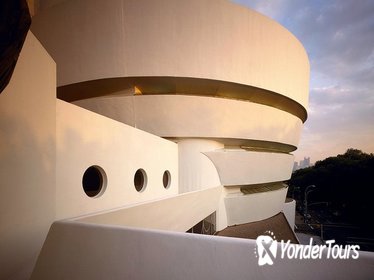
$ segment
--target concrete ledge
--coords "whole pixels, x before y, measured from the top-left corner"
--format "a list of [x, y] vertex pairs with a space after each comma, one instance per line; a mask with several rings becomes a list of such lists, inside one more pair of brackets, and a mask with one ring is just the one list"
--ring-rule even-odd
[[118, 209], [99, 214], [83, 217], [76, 220], [87, 223], [116, 225], [167, 230], [178, 231], [184, 232], [202, 220], [209, 215], [217, 210], [219, 200], [221, 195], [222, 187], [217, 187], [199, 191], [191, 192], [163, 199]]
[[[277, 258], [272, 266], [258, 266], [258, 260], [255, 255], [256, 245], [254, 240], [234, 238], [144, 230], [121, 227], [85, 224], [70, 222], [56, 222], [52, 226], [33, 272], [31, 279], [93, 279], [122, 279], [229, 279], [246, 280], [250, 278], [257, 279], [370, 279], [374, 273], [374, 258], [372, 253], [360, 252], [360, 259], [335, 260], [326, 258], [313, 260], [293, 260]], [[280, 246], [278, 242], [278, 251]]]

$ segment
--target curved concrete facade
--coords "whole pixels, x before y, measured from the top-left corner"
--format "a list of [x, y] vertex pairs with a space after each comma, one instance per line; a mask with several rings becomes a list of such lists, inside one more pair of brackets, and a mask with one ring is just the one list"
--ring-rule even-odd
[[290, 179], [293, 166], [293, 156], [288, 154], [279, 153], [255, 152], [240, 150], [231, 151], [229, 150], [218, 150], [210, 152], [204, 152], [212, 161], [216, 167], [220, 176], [221, 182], [224, 186], [241, 185], [248, 185], [265, 183], [283, 181]]
[[[84, 0], [80, 1], [65, 1], [42, 12], [34, 17], [32, 29], [48, 50], [57, 63], [58, 87], [84, 82], [114, 78], [134, 78], [129, 82], [117, 81], [117, 91], [130, 86], [136, 86], [142, 91], [147, 91], [147, 83], [139, 78], [144, 77], [184, 77], [217, 81], [214, 91], [220, 91], [221, 81], [244, 85], [254, 90], [261, 89], [287, 97], [306, 108], [308, 96], [309, 65], [306, 53], [299, 41], [286, 29], [274, 21], [256, 12], [225, 0], [200, 0], [182, 1], [164, 0], [154, 1], [140, 0], [136, 1], [124, 0], [103, 1], [99, 0]], [[163, 82], [157, 83], [158, 88], [153, 87], [150, 92], [170, 91]], [[101, 88], [86, 83], [87, 90], [92, 95]], [[73, 89], [67, 92], [60, 95], [68, 99], [70, 94], [77, 95], [81, 94]], [[100, 86], [109, 88], [113, 86], [113, 80]], [[194, 81], [187, 86], [193, 89]]]
[[235, 143], [248, 146], [252, 145], [250, 140], [263, 141], [262, 148], [270, 148], [271, 142], [282, 144], [277, 149], [286, 152], [295, 150], [298, 144], [302, 127], [302, 123], [300, 119], [289, 113], [267, 106], [245, 101], [220, 98], [179, 95], [162, 95], [140, 96], [111, 96], [100, 98], [94, 98], [77, 101], [74, 104], [162, 137], [173, 138], [197, 138], [215, 138], [227, 144]]
[[287, 192], [287, 188], [283, 188], [278, 190], [245, 195], [241, 193], [232, 194], [227, 196], [224, 200], [227, 212], [227, 222], [228, 226], [245, 223], [257, 221], [261, 220], [266, 219], [275, 215], [282, 211], [285, 199]]

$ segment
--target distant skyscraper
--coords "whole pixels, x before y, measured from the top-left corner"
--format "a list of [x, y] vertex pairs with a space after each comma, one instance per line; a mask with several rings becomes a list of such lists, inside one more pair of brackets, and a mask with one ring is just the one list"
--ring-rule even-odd
[[293, 168], [293, 172], [299, 169], [301, 169], [306, 168], [311, 166], [310, 161], [310, 157], [304, 157], [304, 159], [299, 161], [299, 163], [295, 161], [294, 164]]
[[304, 157], [304, 159], [300, 161], [299, 165], [299, 169], [306, 168], [310, 166], [310, 157]]

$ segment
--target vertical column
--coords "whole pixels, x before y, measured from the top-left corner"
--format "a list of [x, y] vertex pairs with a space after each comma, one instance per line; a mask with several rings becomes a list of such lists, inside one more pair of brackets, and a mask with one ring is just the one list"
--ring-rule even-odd
[[179, 155], [179, 193], [184, 193], [214, 187], [221, 185], [220, 179], [217, 171], [214, 165], [208, 157], [203, 153], [223, 148], [224, 145], [216, 141], [200, 139], [183, 139], [178, 141]]

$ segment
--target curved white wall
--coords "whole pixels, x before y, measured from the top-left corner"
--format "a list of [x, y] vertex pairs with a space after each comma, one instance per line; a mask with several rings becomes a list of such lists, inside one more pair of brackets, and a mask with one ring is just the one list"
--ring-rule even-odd
[[252, 222], [261, 220], [266, 219], [275, 215], [282, 211], [284, 204], [285, 199], [287, 192], [287, 188], [283, 188], [277, 190], [251, 194], [245, 195], [241, 193], [233, 194], [228, 195], [224, 200], [226, 208], [227, 220], [228, 226]]
[[287, 180], [291, 177], [294, 159], [293, 155], [281, 153], [261, 152], [256, 152], [241, 150], [234, 150], [224, 149], [204, 153], [212, 160], [218, 171], [222, 185], [228, 186], [237, 185], [248, 185], [282, 181]]
[[298, 40], [286, 29], [274, 21], [256, 12], [225, 0], [195, 0], [185, 1], [163, 0], [156, 1], [140, 0], [135, 1], [125, 0], [104, 1], [100, 0], [69, 0], [45, 10], [34, 17], [32, 28], [57, 63], [58, 86], [100, 79], [123, 77], [188, 77], [231, 82], [265, 89], [291, 98], [306, 108], [308, 101], [309, 64], [306, 52]]
[[142, 95], [138, 96], [115, 96], [87, 99], [73, 102], [77, 105], [154, 134], [164, 137], [195, 137], [220, 138], [267, 141], [280, 143], [293, 146], [295, 150], [299, 140], [302, 126], [302, 122], [298, 117], [272, 107], [246, 101], [234, 100], [222, 98], [176, 95]]

